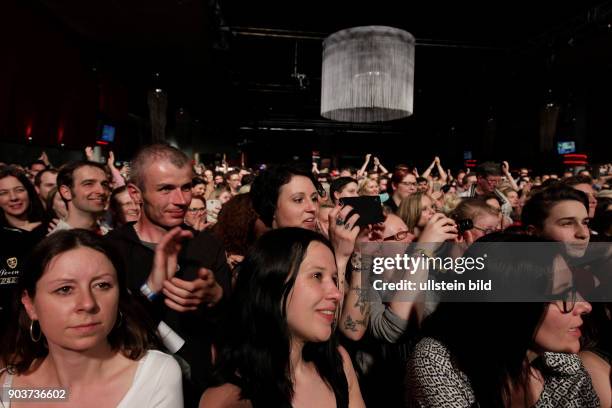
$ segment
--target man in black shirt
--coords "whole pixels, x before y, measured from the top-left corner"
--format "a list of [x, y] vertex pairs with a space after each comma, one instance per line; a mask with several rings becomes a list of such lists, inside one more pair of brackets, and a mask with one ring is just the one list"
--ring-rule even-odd
[[175, 274], [166, 279], [153, 272], [155, 248], [169, 231], [178, 226], [188, 228], [182, 223], [191, 198], [191, 181], [193, 176], [191, 162], [185, 154], [175, 148], [164, 145], [152, 145], [141, 150], [132, 162], [128, 191], [136, 203], [142, 204], [142, 214], [140, 220], [126, 225], [110, 233], [107, 237], [116, 245], [126, 264], [129, 289], [135, 294], [141, 294], [148, 298], [148, 308], [154, 318], [161, 322], [159, 328], [163, 338], [167, 326], [175, 333], [163, 339], [170, 352], [175, 352], [185, 360], [189, 367], [184, 367], [186, 387], [185, 402], [198, 398], [205, 387], [211, 364], [211, 347], [216, 324], [219, 320], [224, 298], [228, 296], [231, 288], [229, 271], [222, 246], [212, 235], [204, 231], [184, 244], [179, 256]]

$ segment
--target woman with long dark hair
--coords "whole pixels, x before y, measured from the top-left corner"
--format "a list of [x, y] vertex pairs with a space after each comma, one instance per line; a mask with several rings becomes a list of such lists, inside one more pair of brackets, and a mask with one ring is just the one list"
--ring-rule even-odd
[[[323, 193], [321, 185], [315, 180], [313, 174], [299, 168], [281, 165], [270, 168], [260, 173], [254, 181], [250, 192], [253, 208], [265, 226], [274, 229], [288, 227], [297, 227], [320, 232], [325, 230], [319, 225], [318, 218], [320, 206], [320, 198]], [[349, 216], [353, 207], [336, 205], [328, 214], [329, 224], [326, 231], [334, 249], [337, 268], [340, 276], [340, 289], [344, 294], [346, 268], [355, 245], [356, 239], [360, 231], [360, 227], [356, 225], [359, 215], [355, 213]]]
[[[441, 302], [437, 310], [425, 321], [423, 339], [418, 343], [408, 364], [407, 383], [408, 406], [425, 407], [571, 407], [580, 408], [600, 406], [589, 377], [576, 354], [580, 349], [582, 315], [591, 312], [591, 305], [582, 299], [573, 286], [572, 275], [564, 259], [562, 245], [529, 236], [495, 233], [482, 238], [469, 248], [463, 257], [475, 259], [485, 257], [484, 268], [479, 271], [467, 271], [463, 274], [453, 274], [453, 278], [467, 283], [469, 279], [491, 279], [496, 288], [504, 290], [516, 300], [511, 303], [498, 302]], [[521, 243], [531, 251], [531, 256], [525, 252], [518, 258], [513, 246]]]
[[5, 167], [0, 167], [0, 226], [27, 232], [31, 232], [40, 227], [42, 223], [44, 215], [44, 209], [34, 187], [27, 177], [24, 172], [13, 166], [7, 166]]
[[227, 331], [219, 354], [217, 376], [219, 386], [206, 390], [200, 402], [200, 407], [233, 407], [240, 403], [254, 407], [359, 407], [364, 406], [353, 367], [346, 351], [338, 346], [334, 331], [341, 295], [338, 289], [338, 276], [331, 244], [318, 233], [301, 228], [284, 228], [268, 232], [259, 239], [241, 266], [228, 319]]
[[[117, 255], [105, 240], [88, 230], [75, 229], [57, 232], [43, 240], [31, 253], [24, 273], [19, 281], [19, 293], [21, 298], [11, 324], [3, 335], [0, 351], [0, 366], [7, 367], [0, 372], [0, 382], [5, 390], [25, 388], [53, 388], [67, 391], [54, 397], [68, 398], [73, 406], [90, 406], [94, 400], [97, 407], [182, 407], [181, 371], [177, 362], [170, 356], [153, 349], [158, 347], [159, 341], [147, 316], [127, 290], [125, 273]], [[5, 392], [0, 395], [0, 405], [7, 407], [9, 393]]]
[[0, 333], [4, 331], [4, 327], [8, 322], [12, 296], [22, 272], [23, 266], [27, 256], [31, 250], [47, 233], [47, 225], [43, 222], [44, 214], [43, 207], [34, 187], [24, 172], [18, 168], [13, 166], [0, 167], [0, 244], [0, 267], [3, 271], [0, 280]]

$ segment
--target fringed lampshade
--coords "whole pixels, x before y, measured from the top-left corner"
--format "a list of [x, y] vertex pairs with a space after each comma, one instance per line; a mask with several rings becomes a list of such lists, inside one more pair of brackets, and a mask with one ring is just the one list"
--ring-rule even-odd
[[321, 115], [329, 119], [348, 122], [371, 122], [392, 120], [410, 116], [413, 111], [414, 45], [414, 37], [406, 31], [386, 26], [364, 26], [351, 28], [336, 32], [325, 39], [323, 45]]

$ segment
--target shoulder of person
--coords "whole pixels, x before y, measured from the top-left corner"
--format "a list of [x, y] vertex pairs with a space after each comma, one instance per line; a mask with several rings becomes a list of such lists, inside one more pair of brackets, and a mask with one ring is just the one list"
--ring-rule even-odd
[[451, 353], [443, 343], [432, 337], [425, 337], [416, 344], [411, 359], [426, 363], [439, 364], [443, 361], [443, 365], [450, 363]]
[[346, 349], [342, 346], [341, 345], [337, 347], [337, 349], [342, 359], [343, 364], [345, 365], [348, 363], [352, 364], [352, 361], [350, 356]]
[[145, 358], [144, 365], [150, 370], [158, 371], [165, 377], [170, 376], [177, 375], [181, 376], [181, 370], [180, 366], [174, 357], [170, 355], [157, 350], [148, 350], [146, 354], [143, 358]]
[[590, 350], [580, 351], [579, 356], [585, 366], [590, 365], [601, 367], [605, 367], [610, 369], [610, 362], [604, 358], [596, 352]]
[[355, 381], [356, 383], [356, 375], [352, 360], [349, 354], [346, 349], [342, 346], [338, 346], [337, 349], [342, 359], [342, 363], [344, 372], [347, 379], [351, 388]]
[[252, 404], [247, 400], [240, 399], [240, 388], [233, 384], [227, 383], [220, 386], [210, 388], [205, 391], [200, 400], [199, 407], [202, 408], [252, 408]]
[[195, 242], [199, 241], [208, 242], [219, 243], [217, 244], [221, 245], [221, 242], [217, 239], [218, 238], [209, 231], [211, 230], [205, 229], [201, 231], [196, 231], [192, 229], [194, 228], [189, 227], [190, 232], [191, 231], [195, 231], [193, 241]]
[[124, 240], [132, 238], [135, 236], [137, 237], [133, 225], [136, 223], [129, 223], [109, 231], [104, 237], [105, 238], [112, 241], [119, 240]]

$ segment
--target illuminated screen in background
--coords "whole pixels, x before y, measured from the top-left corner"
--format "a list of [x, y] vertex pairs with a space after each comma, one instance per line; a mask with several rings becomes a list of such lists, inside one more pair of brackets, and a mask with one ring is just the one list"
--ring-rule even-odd
[[100, 137], [100, 140], [105, 141], [110, 143], [114, 142], [115, 138], [115, 127], [110, 125], [104, 125], [102, 129], [102, 133]]
[[557, 145], [558, 154], [576, 153], [575, 152], [576, 150], [574, 141], [565, 141], [561, 142], [558, 142]]

